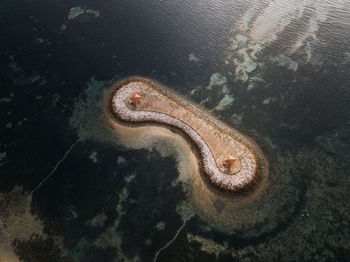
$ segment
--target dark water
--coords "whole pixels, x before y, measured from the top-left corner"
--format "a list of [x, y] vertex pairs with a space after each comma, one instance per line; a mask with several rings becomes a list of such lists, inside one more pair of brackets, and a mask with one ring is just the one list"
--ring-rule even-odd
[[[0, 261], [153, 261], [262, 261], [350, 261], [350, 246], [349, 218], [350, 122], [350, 4], [343, 1], [165, 1], [4, 1], [0, 4]], [[149, 145], [123, 145], [106, 138], [100, 119], [99, 104], [103, 90], [108, 87], [108, 81], [134, 74], [154, 78], [211, 111], [217, 117], [251, 137], [261, 146], [270, 164], [269, 182], [266, 189], [254, 203], [240, 207], [224, 222], [232, 229], [225, 231], [196, 211], [180, 169], [176, 153], [163, 153], [169, 146], [164, 141]]]

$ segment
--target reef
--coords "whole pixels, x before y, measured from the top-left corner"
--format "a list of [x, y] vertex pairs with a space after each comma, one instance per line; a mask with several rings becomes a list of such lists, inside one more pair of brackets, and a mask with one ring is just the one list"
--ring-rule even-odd
[[154, 132], [156, 132], [156, 127], [164, 127], [181, 136], [190, 144], [193, 152], [196, 156], [202, 180], [211, 191], [221, 195], [230, 197], [234, 196], [243, 197], [258, 190], [265, 181], [268, 175], [268, 163], [259, 147], [250, 139], [236, 130], [223, 123], [200, 107], [182, 97], [158, 82], [148, 78], [132, 76], [113, 83], [105, 98], [105, 107], [109, 113], [109, 117], [111, 121], [129, 128], [137, 128], [143, 126], [155, 127]]

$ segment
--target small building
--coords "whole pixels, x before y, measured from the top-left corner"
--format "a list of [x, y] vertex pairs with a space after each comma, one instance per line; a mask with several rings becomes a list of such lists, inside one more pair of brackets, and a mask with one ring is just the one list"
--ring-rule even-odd
[[224, 166], [229, 168], [232, 167], [237, 159], [237, 158], [234, 157], [230, 155], [229, 155], [223, 160], [223, 164]]
[[142, 97], [140, 94], [136, 93], [135, 93], [131, 96], [130, 101], [130, 103], [135, 106], [141, 101]]

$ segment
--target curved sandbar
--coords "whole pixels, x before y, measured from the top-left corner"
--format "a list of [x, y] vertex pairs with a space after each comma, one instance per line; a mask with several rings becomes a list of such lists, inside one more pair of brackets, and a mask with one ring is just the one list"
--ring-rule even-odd
[[[110, 93], [110, 110], [116, 121], [121, 122], [126, 125], [138, 125], [142, 124], [151, 125], [160, 125], [182, 134], [192, 144], [198, 158], [202, 178], [209, 188], [226, 195], [239, 194], [252, 191], [268, 173], [268, 164], [263, 154], [256, 144], [248, 138], [237, 131], [229, 127], [167, 88], [153, 80], [141, 77], [129, 77], [114, 84]], [[234, 160], [227, 166], [227, 158]]]

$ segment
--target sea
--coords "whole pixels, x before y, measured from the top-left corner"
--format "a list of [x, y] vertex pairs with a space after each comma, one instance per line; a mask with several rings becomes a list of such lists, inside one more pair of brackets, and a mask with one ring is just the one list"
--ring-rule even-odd
[[[338, 0], [130, 0], [76, 0], [72, 1], [36, 0], [0, 0], [0, 262], [88, 262], [157, 261], [350, 261], [350, 1]], [[253, 200], [240, 202], [229, 213], [218, 207], [210, 218], [199, 208], [193, 196], [198, 192], [189, 179], [186, 156], [173, 142], [163, 137], [131, 137], [128, 143], [120, 141], [107, 125], [103, 115], [105, 91], [120, 79], [134, 75], [154, 79], [206, 110], [226, 124], [253, 139], [262, 150], [269, 164], [269, 174], [263, 190]]]

